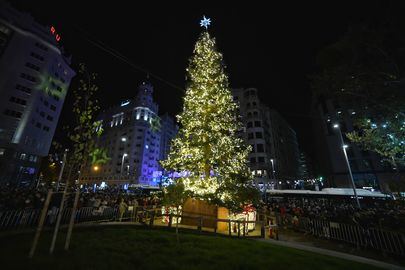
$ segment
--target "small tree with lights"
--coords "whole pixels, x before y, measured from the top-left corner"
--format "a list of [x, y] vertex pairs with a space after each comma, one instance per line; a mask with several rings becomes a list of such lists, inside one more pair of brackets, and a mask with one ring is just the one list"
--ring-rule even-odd
[[[222, 60], [222, 54], [217, 51], [215, 40], [210, 35], [206, 29], [201, 34], [195, 45], [194, 52], [187, 69], [187, 84], [182, 113], [176, 117], [181, 125], [178, 135], [172, 142], [171, 149], [167, 159], [161, 162], [165, 170], [183, 172], [181, 181], [185, 188], [193, 198], [199, 198], [214, 204], [223, 205], [233, 210], [240, 209], [244, 204], [249, 203], [256, 199], [258, 194], [252, 184], [251, 174], [248, 167], [247, 158], [251, 148], [245, 145], [242, 139], [238, 138], [236, 133], [242, 127], [237, 115], [238, 106], [233, 102], [233, 98], [229, 87], [228, 78], [224, 71], [224, 66]], [[200, 24], [207, 29], [210, 22], [206, 17]]]
[[184, 185], [181, 180], [176, 181], [176, 183], [168, 186], [163, 190], [163, 203], [169, 210], [169, 212], [172, 207], [175, 211], [176, 225], [176, 235], [177, 243], [179, 243], [179, 232], [178, 227], [179, 223], [180, 211], [181, 207], [189, 197], [190, 195], [188, 191], [186, 190]]

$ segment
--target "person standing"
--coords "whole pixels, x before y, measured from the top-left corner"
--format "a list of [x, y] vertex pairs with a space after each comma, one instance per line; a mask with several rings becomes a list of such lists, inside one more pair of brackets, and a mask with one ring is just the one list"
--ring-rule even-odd
[[128, 206], [125, 202], [124, 199], [121, 199], [121, 201], [119, 205], [119, 220], [121, 223], [124, 214], [125, 214], [126, 211]]

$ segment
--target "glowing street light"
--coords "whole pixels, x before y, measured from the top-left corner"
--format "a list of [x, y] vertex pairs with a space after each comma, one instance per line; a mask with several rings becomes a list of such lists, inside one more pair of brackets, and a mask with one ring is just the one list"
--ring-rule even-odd
[[125, 157], [129, 155], [126, 153], [124, 153], [122, 157], [121, 172], [121, 176], [123, 174], [123, 170], [124, 162]]
[[361, 208], [359, 200], [357, 195], [356, 188], [353, 177], [350, 165], [347, 154], [346, 149], [347, 147], [348, 149], [348, 145], [344, 144], [342, 133], [340, 127], [338, 123], [333, 124], [333, 128], [337, 129], [339, 133], [340, 142], [342, 146], [342, 148], [344, 155], [350, 178], [353, 190], [357, 205], [359, 209]]
[[275, 172], [274, 163], [274, 159], [270, 159], [272, 166], [273, 179], [275, 179]]
[[93, 170], [97, 172], [99, 170], [99, 166], [95, 165], [94, 167], [93, 165]]
[[121, 140], [122, 142], [126, 142], [127, 140], [127, 138], [126, 137], [122, 137]]

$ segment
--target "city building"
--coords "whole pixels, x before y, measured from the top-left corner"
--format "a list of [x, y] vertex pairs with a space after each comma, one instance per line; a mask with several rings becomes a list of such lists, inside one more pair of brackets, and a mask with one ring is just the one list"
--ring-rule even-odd
[[327, 184], [332, 187], [352, 187], [349, 172], [342, 146], [345, 145], [345, 148], [355, 184], [359, 188], [370, 188], [386, 190], [387, 186], [383, 183], [393, 177], [393, 170], [389, 164], [385, 162], [374, 152], [363, 150], [357, 145], [349, 141], [344, 134], [353, 130], [353, 121], [356, 114], [356, 110], [360, 105], [362, 101], [359, 99], [353, 99], [352, 103], [319, 97], [315, 97], [313, 103], [313, 110], [312, 114], [314, 115], [313, 126], [317, 163], [322, 170], [322, 174], [326, 176]]
[[300, 150], [299, 167], [299, 176], [300, 180], [304, 180], [311, 179], [314, 177], [314, 173], [312, 161], [308, 155], [305, 152], [301, 151]]
[[70, 58], [66, 56], [60, 44], [61, 36], [54, 27], [43, 26], [38, 23], [28, 14], [17, 11], [5, 2], [0, 2], [0, 133], [0, 183], [23, 184], [29, 184], [36, 180], [41, 158], [47, 156], [62, 108], [71, 80], [75, 73], [70, 66], [71, 62]]
[[149, 82], [144, 82], [139, 86], [136, 98], [132, 100], [125, 100], [118, 106], [113, 107], [105, 111], [98, 116], [99, 125], [96, 129], [103, 128], [101, 136], [97, 138], [97, 147], [106, 149], [110, 160], [105, 164], [94, 166], [87, 164], [81, 173], [79, 181], [82, 184], [91, 184], [102, 185], [103, 183], [111, 185], [126, 185], [131, 184], [150, 185], [154, 186], [158, 185], [163, 171], [158, 161], [166, 158], [169, 149], [170, 141], [175, 135], [178, 129], [173, 119], [166, 114], [161, 117], [158, 116], [158, 106], [153, 100], [153, 87]]
[[178, 127], [176, 123], [174, 118], [168, 115], [168, 113], [166, 113], [161, 116], [160, 115], [161, 125], [161, 129], [160, 150], [160, 157], [159, 155], [160, 160], [165, 160], [170, 152], [170, 148], [172, 139], [176, 136], [178, 131]]
[[239, 103], [239, 111], [244, 128], [240, 135], [252, 147], [252, 151], [249, 155], [249, 163], [256, 183], [269, 183], [280, 188], [295, 180], [298, 175], [298, 162], [299, 156], [298, 145], [295, 131], [289, 125], [280, 114], [261, 103], [258, 96], [257, 89], [253, 88], [241, 89], [232, 89], [232, 93], [235, 101]]

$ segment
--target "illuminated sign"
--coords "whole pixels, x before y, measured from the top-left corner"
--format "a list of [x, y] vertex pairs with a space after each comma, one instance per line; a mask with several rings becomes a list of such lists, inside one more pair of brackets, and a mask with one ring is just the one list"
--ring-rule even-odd
[[59, 42], [61, 38], [59, 34], [57, 33], [55, 27], [53, 26], [51, 26], [50, 31], [53, 36], [55, 36], [55, 40], [58, 42]]

